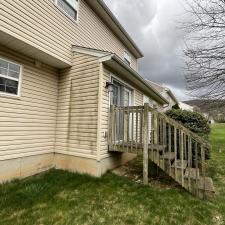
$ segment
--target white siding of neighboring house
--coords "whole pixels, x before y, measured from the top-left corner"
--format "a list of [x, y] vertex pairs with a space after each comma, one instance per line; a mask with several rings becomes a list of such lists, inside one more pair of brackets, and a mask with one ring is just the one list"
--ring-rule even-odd
[[180, 102], [179, 105], [179, 107], [183, 110], [185, 110], [193, 112], [194, 111], [194, 107], [191, 106], [185, 103]]

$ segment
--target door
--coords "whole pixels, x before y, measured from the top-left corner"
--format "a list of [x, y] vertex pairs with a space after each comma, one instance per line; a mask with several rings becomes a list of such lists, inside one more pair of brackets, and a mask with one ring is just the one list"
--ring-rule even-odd
[[129, 89], [125, 87], [125, 86], [114, 80], [113, 81], [113, 90], [111, 100], [111, 104], [115, 105], [116, 106], [131, 106], [132, 104], [132, 90]]
[[[113, 81], [113, 85], [114, 83], [113, 90], [113, 91], [111, 99], [111, 104], [115, 105], [116, 106], [131, 106], [132, 102], [132, 91], [124, 86], [124, 85], [114, 80]], [[116, 117], [116, 133], [115, 135], [116, 141], [120, 141], [124, 139], [128, 139], [125, 137], [126, 129], [127, 125], [125, 124], [126, 118], [124, 118], [124, 115], [122, 111], [121, 112], [117, 112]], [[125, 116], [127, 116], [126, 114]]]

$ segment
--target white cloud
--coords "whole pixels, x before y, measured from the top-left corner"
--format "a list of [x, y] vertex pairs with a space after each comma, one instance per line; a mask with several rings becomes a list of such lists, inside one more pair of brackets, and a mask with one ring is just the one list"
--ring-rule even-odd
[[185, 80], [183, 74], [183, 67], [182, 54], [184, 33], [178, 28], [179, 24], [177, 22], [183, 18], [184, 10], [182, 6], [182, 0], [109, 0], [105, 0], [106, 3], [137, 43], [144, 53], [145, 57], [140, 60], [140, 72], [144, 77], [159, 83], [163, 83], [171, 87], [176, 93], [181, 100], [189, 98], [185, 92]]

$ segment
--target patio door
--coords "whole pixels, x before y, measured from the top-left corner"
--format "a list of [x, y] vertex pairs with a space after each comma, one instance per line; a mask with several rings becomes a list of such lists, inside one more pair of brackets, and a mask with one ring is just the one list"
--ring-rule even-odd
[[[116, 106], [131, 106], [132, 104], [132, 90], [126, 87], [122, 84], [114, 80], [113, 81], [113, 85], [114, 83], [113, 90], [113, 91], [111, 99], [111, 104], [115, 105]], [[119, 141], [125, 139], [124, 134], [127, 133], [124, 128], [125, 127], [124, 120], [123, 116], [124, 116], [122, 112], [118, 112], [117, 116], [116, 125], [116, 140]]]
[[111, 104], [115, 105], [116, 106], [131, 106], [132, 104], [132, 90], [126, 87], [120, 83], [114, 80], [113, 81], [113, 90], [111, 100]]

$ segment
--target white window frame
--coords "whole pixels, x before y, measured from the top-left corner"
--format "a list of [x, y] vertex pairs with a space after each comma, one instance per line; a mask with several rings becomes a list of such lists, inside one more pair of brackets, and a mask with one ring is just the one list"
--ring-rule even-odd
[[[75, 8], [73, 9], [77, 11], [77, 18], [75, 19], [72, 17], [64, 10], [58, 5], [58, 0], [54, 0], [54, 3], [57, 8], [66, 16], [71, 20], [74, 22], [78, 23], [79, 18], [79, 14], [80, 0], [77, 0], [77, 8]], [[72, 6], [71, 6], [72, 8], [74, 7]]]
[[[110, 74], [110, 79], [113, 84], [113, 81], [115, 81], [128, 90], [131, 91], [131, 105], [129, 106], [134, 106], [135, 104], [135, 89], [130, 85], [125, 82], [115, 75], [111, 73]], [[110, 102], [112, 93], [110, 93], [109, 98], [109, 105], [110, 107]]]
[[129, 93], [130, 98], [129, 99], [129, 104], [128, 102], [129, 106], [130, 106], [134, 105], [132, 104], [133, 100], [134, 90], [132, 90], [128, 88], [124, 87], [124, 90]]
[[125, 50], [124, 53], [124, 61], [129, 65], [131, 65], [131, 54], [129, 52]]
[[16, 97], [20, 97], [21, 95], [21, 91], [22, 75], [23, 67], [22, 65], [17, 63], [17, 62], [12, 61], [5, 58], [0, 57], [0, 59], [6, 61], [8, 63], [14, 64], [20, 67], [19, 79], [15, 78], [0, 74], [0, 77], [15, 81], [19, 82], [18, 83], [18, 87], [17, 94], [13, 94], [5, 92], [1, 92], [0, 90], [0, 96]]

